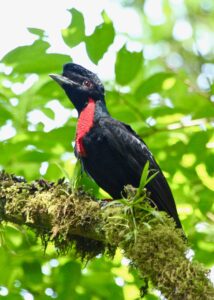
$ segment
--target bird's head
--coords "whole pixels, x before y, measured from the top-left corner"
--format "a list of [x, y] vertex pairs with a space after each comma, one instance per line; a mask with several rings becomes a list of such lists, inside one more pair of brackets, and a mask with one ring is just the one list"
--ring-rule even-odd
[[99, 100], [104, 101], [104, 89], [103, 85], [97, 76], [97, 75], [81, 66], [73, 63], [69, 63], [64, 65], [63, 71], [62, 75], [50, 74], [50, 77], [56, 81], [64, 90], [69, 98], [72, 102], [80, 114], [83, 108], [88, 104], [89, 99], [93, 99], [95, 102]]

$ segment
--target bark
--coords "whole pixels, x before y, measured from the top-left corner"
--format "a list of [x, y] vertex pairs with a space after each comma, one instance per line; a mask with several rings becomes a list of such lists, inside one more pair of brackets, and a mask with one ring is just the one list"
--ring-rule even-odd
[[92, 258], [99, 253], [108, 253], [113, 254], [115, 249], [119, 247], [124, 250], [124, 255], [130, 259], [133, 264], [139, 271], [139, 275], [151, 281], [154, 286], [168, 299], [179, 300], [197, 300], [201, 299], [208, 300], [214, 299], [214, 289], [208, 278], [208, 272], [199, 263], [190, 261], [185, 257], [189, 247], [184, 239], [181, 230], [175, 228], [174, 221], [165, 214], [157, 211], [151, 207], [146, 199], [146, 189], [142, 190], [141, 194], [136, 195], [136, 189], [127, 186], [128, 198], [118, 202], [112, 202], [112, 205], [104, 205], [86, 193], [82, 189], [74, 190], [62, 180], [55, 183], [39, 180], [28, 184], [24, 179], [1, 172], [0, 177], [0, 221], [13, 223], [29, 227], [39, 235], [44, 243], [53, 242], [61, 253], [75, 246], [77, 254], [88, 259]]

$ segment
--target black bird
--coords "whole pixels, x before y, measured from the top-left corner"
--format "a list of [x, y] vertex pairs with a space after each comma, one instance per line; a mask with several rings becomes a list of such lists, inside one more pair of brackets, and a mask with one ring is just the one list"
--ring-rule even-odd
[[158, 174], [150, 182], [147, 186], [151, 198], [159, 210], [165, 211], [175, 220], [177, 227], [181, 227], [174, 200], [168, 184], [164, 176], [154, 158], [146, 145], [140, 137], [133, 131], [131, 127], [111, 117], [106, 107], [105, 100], [105, 91], [103, 85], [99, 79], [95, 74], [81, 66], [73, 63], [69, 63], [64, 66], [62, 75], [51, 74], [50, 77], [54, 79], [64, 90], [68, 97], [74, 105], [78, 112], [78, 120], [76, 136], [75, 151], [76, 156], [81, 160], [84, 170], [94, 179], [97, 184], [107, 192], [115, 199], [120, 199], [125, 185], [130, 184], [135, 187], [139, 186], [141, 175], [146, 162], [149, 161], [151, 171], [158, 171]]

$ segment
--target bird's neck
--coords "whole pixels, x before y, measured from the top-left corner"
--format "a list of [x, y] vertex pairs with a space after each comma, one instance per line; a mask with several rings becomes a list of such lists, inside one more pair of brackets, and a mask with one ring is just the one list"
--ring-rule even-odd
[[97, 102], [96, 100], [96, 106], [95, 110], [94, 119], [95, 121], [102, 117], [106, 117], [109, 116], [109, 112], [108, 111], [104, 100], [100, 101], [102, 100], [98, 100]]
[[79, 155], [82, 156], [86, 156], [86, 152], [83, 145], [83, 139], [84, 137], [94, 125], [94, 120], [96, 104], [94, 100], [90, 98], [86, 107], [80, 112], [77, 125], [76, 138], [76, 149]]
[[96, 102], [92, 99], [90, 97], [87, 106], [80, 112], [77, 125], [76, 140], [76, 147], [77, 153], [81, 156], [86, 156], [86, 152], [83, 143], [83, 139], [84, 137], [90, 130], [94, 125], [94, 121], [95, 123], [99, 118], [104, 116], [108, 116], [109, 114], [106, 107], [104, 102], [102, 101], [96, 101]]

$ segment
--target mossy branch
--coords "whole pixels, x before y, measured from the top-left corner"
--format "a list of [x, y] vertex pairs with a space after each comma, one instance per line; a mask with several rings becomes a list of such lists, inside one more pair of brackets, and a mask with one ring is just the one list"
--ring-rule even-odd
[[156, 288], [160, 290], [167, 299], [180, 300], [209, 300], [214, 299], [214, 289], [207, 276], [208, 272], [198, 263], [189, 261], [186, 257], [188, 246], [184, 240], [181, 231], [175, 228], [174, 222], [168, 216], [153, 209], [145, 200], [145, 190], [136, 200], [136, 190], [131, 187], [127, 187], [128, 197], [121, 203], [114, 203], [102, 207], [98, 201], [81, 190], [73, 192], [69, 185], [62, 180], [57, 183], [52, 183], [41, 180], [29, 183], [22, 179], [2, 172], [0, 176], [0, 221], [5, 221], [30, 227], [41, 237], [43, 242], [54, 242], [60, 253], [75, 245], [78, 254], [89, 259], [100, 253], [108, 252], [112, 253], [117, 246], [123, 249], [125, 256], [129, 258], [142, 276], [150, 280]]

